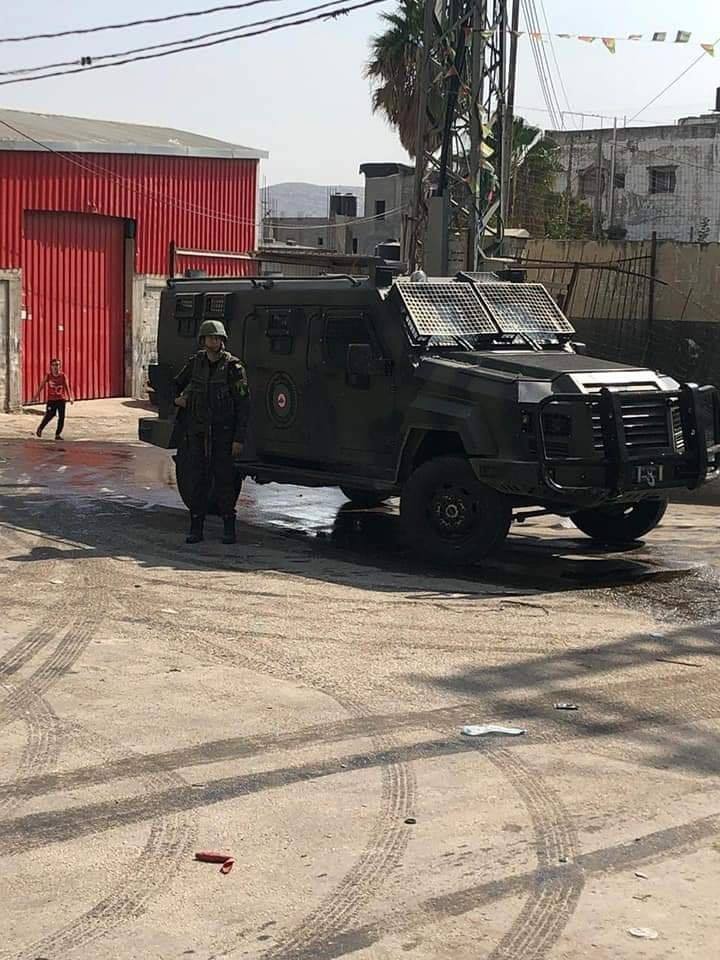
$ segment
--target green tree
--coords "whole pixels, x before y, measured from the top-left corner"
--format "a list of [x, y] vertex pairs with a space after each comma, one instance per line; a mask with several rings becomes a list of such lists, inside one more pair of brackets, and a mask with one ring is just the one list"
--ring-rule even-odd
[[365, 75], [373, 82], [372, 107], [374, 112], [383, 113], [390, 124], [396, 128], [401, 142], [410, 155], [414, 157], [417, 119], [417, 56], [423, 33], [423, 4], [418, 0], [402, 0], [396, 11], [382, 14], [382, 19], [388, 27], [383, 33], [372, 38], [370, 42], [370, 58], [365, 69]]

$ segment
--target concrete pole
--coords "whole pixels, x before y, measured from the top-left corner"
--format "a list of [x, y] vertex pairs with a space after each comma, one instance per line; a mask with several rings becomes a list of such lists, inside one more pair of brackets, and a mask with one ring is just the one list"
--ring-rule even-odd
[[425, 205], [424, 190], [424, 178], [426, 166], [427, 114], [427, 97], [431, 74], [431, 55], [434, 38], [434, 0], [424, 0], [424, 25], [422, 46], [418, 50], [416, 64], [416, 82], [417, 120], [415, 150], [415, 177], [411, 227], [409, 231], [409, 240], [407, 254], [408, 267], [410, 272], [418, 266], [419, 253]]
[[510, 188], [513, 140], [514, 107], [517, 69], [517, 56], [520, 4], [520, 0], [512, 0], [507, 91], [505, 109], [503, 117], [503, 138], [501, 162], [502, 166], [501, 181], [501, 217], [503, 228], [507, 223], [510, 207]]
[[609, 203], [608, 218], [609, 226], [613, 227], [614, 219], [615, 191], [616, 156], [617, 152], [617, 117], [614, 117], [610, 175], [609, 196]]
[[602, 142], [602, 127], [597, 132], [596, 176], [596, 187], [593, 212], [593, 235], [595, 240], [601, 239], [601, 210], [602, 188], [602, 163], [603, 159]]

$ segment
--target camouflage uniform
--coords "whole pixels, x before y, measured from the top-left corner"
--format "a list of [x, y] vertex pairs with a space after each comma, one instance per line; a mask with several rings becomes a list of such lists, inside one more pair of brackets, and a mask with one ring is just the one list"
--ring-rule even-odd
[[216, 362], [211, 364], [205, 350], [201, 350], [190, 358], [175, 379], [178, 394], [186, 400], [185, 419], [187, 458], [190, 464], [190, 511], [193, 518], [201, 520], [207, 512], [210, 487], [213, 485], [220, 514], [227, 520], [234, 519], [237, 494], [235, 489], [232, 450], [233, 442], [244, 443], [250, 408], [249, 391], [245, 371], [241, 361], [225, 350], [221, 351]]

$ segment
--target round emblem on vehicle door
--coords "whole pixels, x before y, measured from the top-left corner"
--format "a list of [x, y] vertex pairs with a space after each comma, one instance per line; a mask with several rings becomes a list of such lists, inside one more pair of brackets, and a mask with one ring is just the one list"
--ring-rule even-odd
[[278, 427], [288, 427], [294, 420], [297, 412], [298, 398], [296, 386], [290, 376], [282, 371], [274, 375], [269, 382], [266, 395], [266, 406], [271, 419]]

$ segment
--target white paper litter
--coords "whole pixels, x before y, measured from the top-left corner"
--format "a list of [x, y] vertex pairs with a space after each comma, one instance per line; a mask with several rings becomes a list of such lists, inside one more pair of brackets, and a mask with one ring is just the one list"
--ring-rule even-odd
[[644, 939], [654, 940], [658, 938], [658, 932], [651, 928], [629, 928], [628, 933], [634, 937]]
[[512, 736], [517, 736], [525, 734], [526, 730], [522, 728], [493, 725], [466, 725], [460, 730], [463, 735], [472, 737], [493, 734]]
[[50, 579], [48, 582], [52, 584], [59, 585], [65, 584], [64, 583], [64, 581], [60, 579]]
[[177, 614], [178, 612], [177, 610], [170, 608], [163, 608], [159, 610], [161, 613], [170, 614]]

